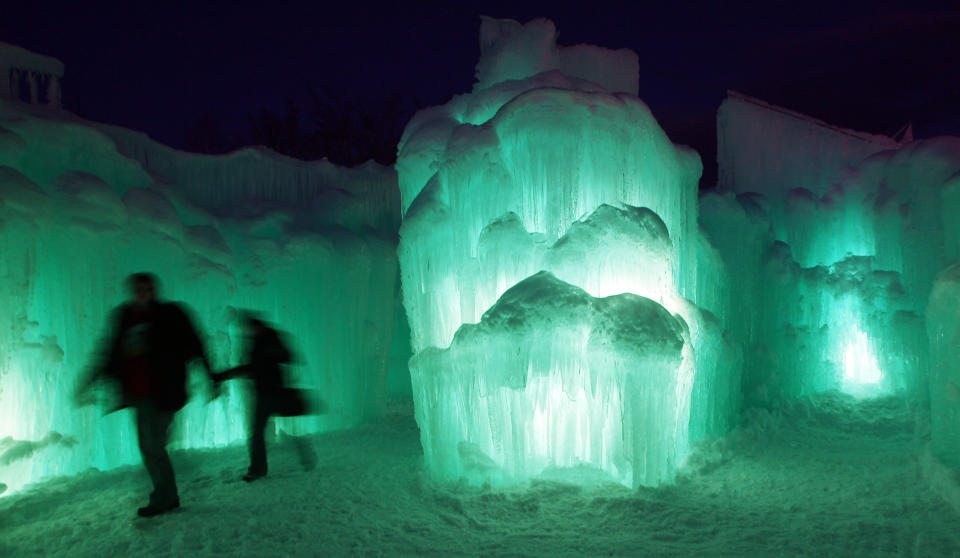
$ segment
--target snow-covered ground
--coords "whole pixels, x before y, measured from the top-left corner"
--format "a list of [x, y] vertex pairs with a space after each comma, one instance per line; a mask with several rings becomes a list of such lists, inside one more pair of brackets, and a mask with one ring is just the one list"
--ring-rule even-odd
[[735, 434], [698, 452], [688, 473], [674, 487], [633, 491], [618, 485], [583, 487], [543, 480], [520, 489], [502, 490], [437, 485], [424, 478], [418, 434], [409, 406], [398, 405], [382, 424], [317, 436], [320, 464], [310, 473], [300, 469], [292, 444], [272, 444], [270, 477], [248, 485], [238, 481], [245, 465], [245, 448], [174, 453], [183, 506], [178, 512], [150, 519], [134, 518], [149, 489], [141, 467], [56, 479], [0, 499], [0, 556], [58, 556], [106, 558], [116, 556], [614, 556], [960, 556], [960, 516], [931, 487], [922, 472], [923, 430], [905, 401], [893, 399], [856, 404], [838, 395], [798, 403], [783, 413], [751, 412]]

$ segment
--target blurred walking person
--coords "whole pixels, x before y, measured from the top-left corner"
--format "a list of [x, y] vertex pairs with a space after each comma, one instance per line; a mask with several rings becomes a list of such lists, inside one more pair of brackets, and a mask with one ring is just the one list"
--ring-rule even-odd
[[187, 363], [199, 359], [212, 380], [211, 370], [200, 338], [187, 312], [177, 304], [159, 300], [158, 283], [154, 274], [136, 272], [127, 279], [132, 300], [115, 309], [111, 321], [112, 330], [102, 362], [80, 389], [86, 389], [94, 381], [101, 378], [112, 380], [119, 388], [121, 399], [119, 408], [132, 407], [135, 412], [139, 447], [144, 464], [154, 487], [147, 505], [138, 509], [138, 516], [150, 517], [176, 509], [180, 504], [174, 471], [166, 448], [175, 413], [185, 405], [187, 400]]
[[[271, 416], [298, 416], [307, 414], [306, 391], [287, 387], [282, 365], [293, 362], [292, 354], [281, 338], [281, 334], [250, 312], [244, 312], [241, 317], [248, 339], [246, 364], [215, 375], [217, 382], [241, 376], [250, 378], [253, 383], [254, 406], [249, 423], [248, 440], [250, 463], [247, 473], [243, 477], [244, 481], [251, 482], [266, 476], [268, 468], [266, 451], [265, 428]], [[315, 454], [307, 441], [293, 436], [304, 469], [311, 469], [315, 463]]]

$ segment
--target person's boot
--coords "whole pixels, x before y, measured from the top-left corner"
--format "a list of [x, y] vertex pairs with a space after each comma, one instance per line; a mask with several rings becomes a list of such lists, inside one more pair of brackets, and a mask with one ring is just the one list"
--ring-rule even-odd
[[317, 461], [317, 457], [309, 438], [305, 437], [296, 437], [294, 440], [300, 459], [301, 465], [305, 471], [311, 471], [316, 468]]
[[151, 517], [172, 511], [173, 510], [180, 507], [179, 499], [176, 499], [165, 505], [161, 505], [153, 503], [150, 503], [146, 506], [139, 508], [137, 512], [138, 516], [143, 517]]
[[256, 480], [260, 479], [266, 476], [266, 471], [262, 472], [258, 471], [248, 470], [248, 472], [244, 475], [242, 479], [246, 482], [252, 482]]

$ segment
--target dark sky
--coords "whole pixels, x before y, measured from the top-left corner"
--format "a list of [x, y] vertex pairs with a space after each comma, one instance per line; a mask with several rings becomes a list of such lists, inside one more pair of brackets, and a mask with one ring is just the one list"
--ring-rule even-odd
[[4, 2], [0, 24], [0, 39], [58, 58], [66, 63], [65, 102], [70, 109], [87, 118], [142, 130], [159, 140], [180, 148], [186, 147], [186, 130], [203, 115], [212, 115], [242, 134], [249, 114], [265, 106], [280, 111], [289, 98], [301, 106], [309, 102], [305, 85], [345, 98], [372, 99], [397, 93], [425, 106], [444, 102], [454, 94], [471, 90], [477, 47], [478, 13], [526, 21], [540, 15], [556, 21], [562, 44], [590, 43], [613, 48], [628, 47], [640, 57], [640, 94], [672, 139], [695, 146], [703, 156], [708, 181], [715, 177], [715, 111], [727, 89], [734, 89], [836, 124], [875, 133], [892, 134], [911, 121], [917, 137], [960, 133], [960, 5], [956, 2], [767, 2], [759, 8], [756, 2], [590, 2], [355, 1], [340, 3], [317, 1], [58, 2]]

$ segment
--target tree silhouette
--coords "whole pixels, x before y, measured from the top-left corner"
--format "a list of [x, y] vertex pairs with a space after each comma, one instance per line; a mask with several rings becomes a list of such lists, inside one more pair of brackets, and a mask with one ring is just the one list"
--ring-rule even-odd
[[193, 152], [211, 154], [222, 154], [238, 148], [242, 143], [239, 138], [233, 137], [225, 131], [219, 118], [210, 112], [206, 112], [186, 128], [186, 148]]
[[262, 145], [282, 154], [302, 160], [316, 160], [324, 157], [336, 164], [353, 167], [372, 159], [384, 165], [393, 164], [396, 159], [396, 148], [404, 128], [419, 106], [412, 96], [398, 92], [351, 94], [335, 91], [328, 87], [305, 86], [310, 105], [305, 111], [289, 97], [283, 111], [275, 112], [265, 106], [247, 116], [247, 133], [242, 137], [231, 137], [216, 117], [208, 113], [203, 115], [187, 129], [187, 148], [195, 152], [216, 154], [226, 152], [244, 145]]

